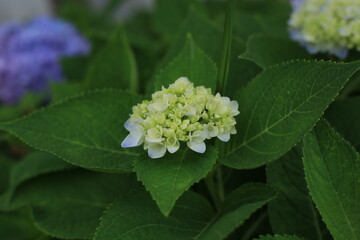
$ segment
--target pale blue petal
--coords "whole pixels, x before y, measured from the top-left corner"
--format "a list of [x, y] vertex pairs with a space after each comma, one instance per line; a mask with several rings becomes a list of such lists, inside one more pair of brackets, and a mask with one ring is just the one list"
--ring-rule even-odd
[[198, 143], [190, 141], [188, 142], [187, 143], [188, 147], [194, 151], [200, 153], [204, 153], [206, 150], [206, 146], [204, 142]]

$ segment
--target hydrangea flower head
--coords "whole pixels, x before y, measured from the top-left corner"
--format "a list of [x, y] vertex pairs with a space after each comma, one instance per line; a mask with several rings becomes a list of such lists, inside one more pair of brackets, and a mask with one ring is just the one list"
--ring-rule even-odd
[[327, 53], [343, 58], [347, 57], [349, 49], [355, 49], [360, 51], [360, 0], [292, 0], [294, 10], [289, 22], [290, 34], [292, 39], [299, 42], [306, 48], [308, 52], [312, 54], [321, 53]]
[[218, 93], [212, 96], [211, 89], [202, 86], [196, 87], [186, 78], [181, 77], [168, 87], [154, 93], [151, 100], [146, 100], [139, 104], [133, 107], [133, 112], [125, 124], [125, 128], [130, 132], [121, 145], [123, 147], [136, 147], [144, 144], [144, 149], [148, 151], [149, 158], [159, 158], [164, 156], [166, 152], [175, 153], [180, 147], [180, 142], [186, 142], [188, 147], [194, 151], [200, 153], [204, 153], [206, 149], [205, 140], [216, 137], [225, 142], [229, 141], [231, 134], [236, 134], [236, 121], [234, 117], [239, 114], [237, 101], [232, 101], [227, 97], [223, 97]]
[[47, 17], [39, 17], [25, 23], [19, 22], [11, 22], [0, 25], [0, 101], [6, 104], [12, 104], [18, 102], [27, 91], [41, 91], [47, 89], [50, 81], [61, 81], [63, 78], [59, 61], [63, 57], [67, 57], [75, 55], [83, 55], [88, 54], [90, 50], [90, 46], [87, 40], [79, 34], [75, 28], [70, 24], [60, 20]]

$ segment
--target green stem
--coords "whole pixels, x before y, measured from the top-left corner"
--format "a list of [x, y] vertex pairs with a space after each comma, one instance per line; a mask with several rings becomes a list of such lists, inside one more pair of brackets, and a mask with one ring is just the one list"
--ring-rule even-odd
[[220, 209], [222, 202], [218, 193], [217, 189], [217, 185], [215, 183], [213, 176], [213, 174], [209, 174], [205, 179], [205, 183], [213, 201], [216, 208], [218, 210]]
[[247, 230], [244, 235], [242, 239], [244, 240], [248, 240], [251, 239], [255, 232], [263, 221], [267, 218], [268, 215], [266, 211], [259, 216], [259, 217]]
[[217, 164], [204, 180], [211, 197], [216, 208], [219, 211], [225, 198], [224, 183], [223, 184], [222, 168], [221, 164]]
[[235, 0], [227, 0], [227, 5], [226, 16], [225, 20], [223, 37], [222, 50], [221, 59], [220, 59], [218, 76], [217, 83], [217, 91], [221, 93], [223, 95], [226, 89], [230, 65], [231, 51], [232, 40], [233, 24], [233, 17], [235, 9]]
[[225, 198], [224, 184], [223, 180], [222, 167], [221, 165], [217, 168], [216, 172], [217, 186], [217, 188], [219, 197], [221, 202], [223, 202]]

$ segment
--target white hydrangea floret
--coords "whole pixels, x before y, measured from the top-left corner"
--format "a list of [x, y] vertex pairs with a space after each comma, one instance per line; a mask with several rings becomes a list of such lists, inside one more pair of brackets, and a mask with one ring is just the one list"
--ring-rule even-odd
[[162, 90], [154, 93], [150, 101], [146, 100], [139, 104], [133, 107], [133, 112], [125, 124], [125, 128], [130, 132], [121, 145], [123, 148], [132, 147], [136, 147], [144, 144], [144, 149], [148, 151], [149, 158], [162, 158], [167, 152], [174, 153], [179, 150], [181, 142], [186, 142], [187, 146], [194, 151], [203, 154], [206, 150], [205, 140], [216, 137], [225, 142], [229, 141], [231, 134], [236, 134], [236, 130], [235, 126], [236, 122], [235, 117], [239, 114], [237, 101], [232, 101], [227, 97], [222, 97], [218, 92], [215, 96], [211, 94], [211, 89], [202, 86], [196, 87], [185, 77], [181, 77], [167, 88], [162, 87]]

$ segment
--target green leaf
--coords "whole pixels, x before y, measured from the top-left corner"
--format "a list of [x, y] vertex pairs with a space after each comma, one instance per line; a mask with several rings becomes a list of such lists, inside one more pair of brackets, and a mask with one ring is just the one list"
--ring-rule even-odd
[[20, 186], [16, 191], [11, 200], [11, 204], [15, 206], [30, 206], [32, 210], [32, 215], [37, 228], [48, 235], [63, 239], [91, 239], [99, 223], [99, 219], [108, 204], [114, 200], [120, 194], [125, 194], [134, 187], [139, 187], [134, 175], [126, 174], [100, 173], [79, 169], [65, 171], [49, 174], [37, 177]]
[[273, 37], [261, 35], [254, 35], [250, 37], [247, 43], [247, 51], [239, 57], [250, 60], [254, 62], [263, 68], [273, 65], [278, 64], [282, 62], [294, 59], [313, 59], [299, 44], [295, 42], [285, 38]]
[[360, 238], [360, 191], [356, 190], [360, 188], [360, 155], [355, 151], [353, 147], [341, 138], [330, 126], [326, 121], [323, 120], [318, 123], [313, 132], [305, 137], [303, 150], [305, 171], [306, 178], [311, 195], [322, 217], [334, 239], [355, 240]]
[[103, 216], [100, 226], [95, 235], [95, 240], [131, 240], [136, 239], [159, 240], [201, 240], [203, 239], [210, 240], [214, 239], [221, 240], [239, 225], [255, 211], [264, 204], [275, 196], [274, 192], [263, 184], [247, 184], [231, 193], [225, 201], [225, 204], [222, 212], [216, 214], [207, 200], [200, 195], [190, 191], [185, 193], [177, 202], [171, 214], [167, 217], [163, 216], [157, 207], [155, 203], [144, 190], [134, 192], [130, 195], [122, 196], [112, 204], [109, 207]]
[[[65, 177], [70, 179], [63, 180], [59, 185], [59, 177], [55, 176], [48, 181], [53, 184], [45, 185], [41, 183], [35, 186], [34, 190], [43, 187], [56, 188], [66, 194], [58, 194], [50, 189], [45, 190], [45, 194], [52, 195], [56, 198], [49, 198], [48, 202], [43, 204], [33, 203], [32, 208], [32, 212], [34, 220], [38, 228], [49, 235], [59, 238], [74, 239], [92, 239], [96, 229], [100, 222], [99, 220], [109, 203], [113, 201], [119, 194], [126, 194], [131, 190], [138, 187], [137, 182], [133, 175], [126, 174], [101, 174], [88, 172], [84, 174], [80, 171], [75, 171], [71, 174], [62, 175], [60, 179]], [[39, 196], [44, 191], [39, 191]]]
[[0, 198], [3, 193], [7, 188], [9, 183], [9, 179], [10, 171], [14, 163], [6, 156], [1, 154], [0, 157]]
[[195, 239], [202, 240], [220, 240], [224, 239], [247, 219], [257, 210], [276, 197], [276, 193], [270, 188], [264, 184], [249, 183], [242, 186], [230, 193], [223, 204], [222, 209], [213, 219], [202, 231]]
[[139, 149], [125, 149], [119, 146], [128, 133], [124, 127], [132, 106], [140, 102], [141, 98], [122, 91], [112, 90], [103, 90], [90, 93], [58, 103], [36, 112], [24, 118], [11, 122], [0, 124], [0, 128], [13, 134], [37, 149], [48, 151], [73, 164], [86, 168], [111, 171], [132, 171], [133, 168], [132, 163]]
[[128, 42], [123, 26], [119, 25], [115, 30], [108, 43], [98, 54], [90, 65], [87, 74], [87, 85], [89, 89], [104, 88], [110, 88], [129, 89], [133, 92], [136, 92], [138, 87], [137, 80], [137, 68], [134, 55]]
[[270, 202], [268, 206], [269, 219], [274, 233], [281, 234], [294, 234], [308, 239], [317, 240], [327, 239], [323, 236], [328, 233], [314, 204], [307, 188], [304, 171], [304, 167], [302, 162], [301, 155], [296, 147], [294, 148], [280, 159], [268, 165], [266, 170], [268, 183], [274, 187], [279, 194], [277, 198]]
[[197, 86], [202, 85], [214, 89], [216, 85], [216, 77], [217, 71], [215, 63], [196, 45], [191, 35], [188, 35], [185, 46], [179, 55], [173, 61], [169, 63], [166, 68], [159, 72], [156, 78], [155, 87], [156, 90], [161, 90], [162, 86], [166, 87], [170, 84], [174, 82], [180, 77], [186, 77]]
[[233, 66], [237, 66], [230, 69], [232, 77], [229, 78], [229, 80], [227, 88], [224, 95], [229, 97], [232, 99], [239, 95], [238, 93], [254, 78], [259, 74], [262, 70], [258, 65], [251, 61], [243, 59], [238, 58], [232, 62]]
[[229, 143], [226, 143], [227, 151], [224, 158], [220, 158], [221, 163], [229, 167], [243, 169], [255, 168], [268, 163], [280, 157], [295, 145], [314, 125], [348, 79], [352, 75], [360, 68], [360, 62], [346, 64], [340, 63], [305, 61], [296, 61], [275, 66], [265, 70], [254, 79], [249, 84], [238, 98], [240, 114], [237, 120], [237, 135], [233, 136]]
[[87, 66], [91, 60], [91, 56], [77, 56], [75, 57], [65, 58], [61, 59], [60, 64], [61, 62], [61, 68], [66, 79], [69, 80], [80, 80], [84, 79], [84, 76], [86, 72]]
[[38, 176], [67, 169], [73, 168], [73, 166], [69, 164], [55, 156], [48, 153], [42, 152], [32, 152], [19, 162], [12, 167], [10, 172], [8, 176], [8, 180], [9, 184], [7, 189], [4, 193], [0, 198], [0, 209], [9, 210], [13, 210], [22, 206], [12, 205], [11, 200], [17, 188], [25, 182]]
[[214, 211], [208, 201], [200, 195], [190, 191], [186, 193], [180, 198], [170, 216], [166, 217], [161, 213], [153, 200], [145, 190], [141, 189], [127, 195], [123, 195], [109, 206], [102, 217], [100, 226], [98, 228], [94, 240], [132, 240], [136, 239], [157, 240], [189, 240], [194, 238], [207, 224], [212, 218]]
[[21, 210], [22, 211], [10, 212], [0, 212], [0, 233], [1, 239], [8, 240], [32, 240], [37, 239], [43, 236], [35, 227], [33, 223], [30, 218], [29, 214], [25, 211]]
[[61, 100], [64, 100], [70, 97], [73, 97], [77, 95], [83, 91], [83, 87], [81, 84], [77, 83], [62, 83], [60, 84], [53, 84], [51, 87], [52, 98], [52, 102], [57, 102]]
[[157, 0], [155, 4], [154, 18], [155, 22], [155, 29], [167, 38], [171, 38], [175, 36], [177, 32], [178, 28], [173, 26], [179, 26], [183, 20], [186, 16], [190, 8], [195, 6], [200, 8], [200, 4], [195, 0], [170, 1], [166, 0]]
[[255, 239], [258, 240], [300, 240], [303, 239], [295, 236], [283, 235], [278, 235], [272, 236], [269, 235], [265, 236], [260, 236], [262, 237]]
[[[192, 10], [185, 19], [181, 25], [176, 38], [173, 42], [164, 58], [158, 66], [158, 70], [165, 68], [167, 64], [177, 57], [184, 47], [187, 41], [186, 38], [190, 33], [194, 40], [201, 50], [202, 49], [216, 64], [219, 61], [221, 52], [222, 34], [222, 28], [216, 25], [204, 16], [196, 11]], [[234, 61], [237, 61], [238, 56], [245, 50], [245, 45], [242, 40], [234, 37], [233, 42], [232, 55], [232, 66], [234, 66]], [[233, 70], [236, 70], [235, 67], [230, 67], [230, 77], [229, 81], [233, 78], [239, 79], [239, 77], [236, 73], [232, 73]], [[154, 91], [153, 84], [154, 83], [150, 83], [147, 93], [150, 94]]]
[[164, 215], [168, 216], [174, 206], [177, 199], [195, 183], [199, 181], [207, 175], [212, 169], [217, 159], [217, 152], [215, 148], [211, 147], [203, 154], [196, 153], [189, 149], [180, 150], [176, 153], [171, 155], [169, 154], [159, 159], [151, 159], [145, 154], [141, 155], [135, 162], [135, 168], [138, 178], [144, 185], [158, 205], [161, 211]]
[[360, 97], [353, 97], [351, 98], [334, 102], [327, 111], [325, 115], [326, 118], [333, 127], [340, 133], [360, 152], [360, 123], [359, 125], [360, 113], [359, 109], [360, 103]]

